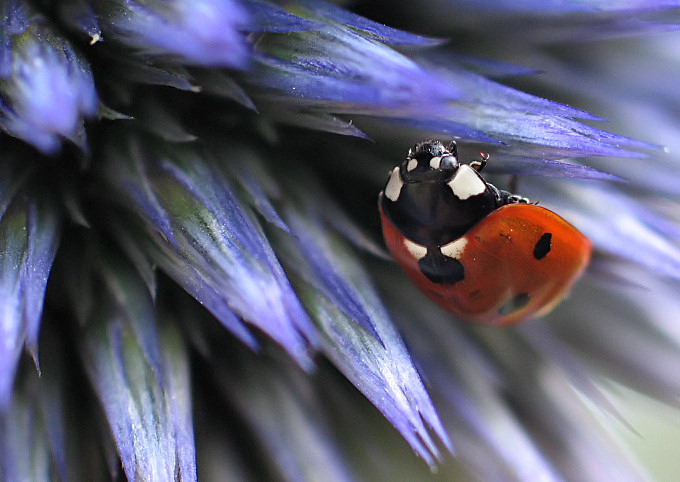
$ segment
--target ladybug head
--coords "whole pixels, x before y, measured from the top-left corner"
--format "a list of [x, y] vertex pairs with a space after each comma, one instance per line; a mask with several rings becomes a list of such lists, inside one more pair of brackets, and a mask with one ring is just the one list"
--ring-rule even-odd
[[452, 142], [446, 147], [441, 143], [437, 141], [427, 141], [416, 144], [410, 151], [407, 159], [400, 165], [400, 174], [404, 182], [408, 183], [427, 182], [446, 182], [454, 175], [459, 166], [457, 158], [457, 152], [456, 143]]

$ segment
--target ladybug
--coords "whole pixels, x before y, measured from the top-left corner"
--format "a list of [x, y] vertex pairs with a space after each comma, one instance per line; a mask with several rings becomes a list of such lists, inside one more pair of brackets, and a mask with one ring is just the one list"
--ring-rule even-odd
[[591, 241], [558, 215], [547, 209], [530, 203], [528, 199], [499, 189], [484, 180], [480, 173], [487, 163], [488, 155], [482, 154], [481, 159], [459, 164], [455, 141], [446, 146], [436, 140], [415, 144], [404, 162], [392, 170], [384, 189], [379, 196], [379, 208], [385, 242], [392, 256], [408, 276], [427, 296], [465, 321], [497, 325], [509, 324], [546, 314], [562, 299], [587, 266], [592, 248]]

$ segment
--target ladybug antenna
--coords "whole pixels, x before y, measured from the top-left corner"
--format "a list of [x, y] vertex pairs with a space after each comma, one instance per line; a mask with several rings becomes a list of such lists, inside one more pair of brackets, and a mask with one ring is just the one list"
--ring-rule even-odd
[[457, 158], [457, 145], [456, 141], [451, 141], [446, 148], [448, 152], [452, 155]]
[[469, 164], [475, 171], [480, 172], [483, 170], [486, 165], [489, 158], [490, 157], [488, 153], [480, 152], [480, 159], [478, 160], [471, 161]]

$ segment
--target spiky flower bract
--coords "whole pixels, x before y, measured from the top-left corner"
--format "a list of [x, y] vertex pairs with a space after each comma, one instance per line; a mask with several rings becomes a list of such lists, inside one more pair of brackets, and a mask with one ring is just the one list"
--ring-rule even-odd
[[[680, 274], [679, 160], [677, 153], [676, 32], [666, 2], [445, 2], [365, 2], [352, 11], [321, 1], [198, 0], [68, 0], [59, 2], [4, 0], [0, 28], [0, 474], [2, 480], [428, 480], [640, 480], [648, 475], [634, 457], [622, 450], [598, 420], [610, 416], [621, 430], [635, 430], [605, 387], [615, 383], [676, 406], [680, 388], [680, 333], [675, 322]], [[468, 326], [426, 301], [387, 257], [380, 241], [376, 200], [386, 175], [414, 143], [427, 138], [458, 141], [461, 159], [490, 151], [488, 170], [501, 188], [514, 175], [521, 193], [564, 216], [594, 242], [595, 254], [589, 271], [552, 315], [511, 328]]]

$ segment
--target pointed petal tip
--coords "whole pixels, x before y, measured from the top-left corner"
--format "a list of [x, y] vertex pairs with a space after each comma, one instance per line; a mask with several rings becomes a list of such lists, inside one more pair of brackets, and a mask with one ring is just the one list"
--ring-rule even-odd
[[251, 21], [249, 14], [241, 4], [231, 0], [200, 0], [190, 7], [183, 2], [172, 2], [162, 7], [152, 4], [144, 6], [128, 1], [123, 8], [114, 8], [104, 4], [97, 7], [98, 19], [105, 35], [110, 38], [139, 50], [145, 54], [160, 58], [169, 57], [178, 59], [181, 63], [211, 67], [228, 67], [238, 69], [246, 69], [250, 62], [250, 49], [245, 39], [243, 31], [247, 29]]
[[586, 179], [619, 182], [624, 183], [628, 181], [625, 178], [587, 166], [572, 163], [560, 160], [520, 156], [506, 155], [500, 153], [494, 157], [494, 162], [488, 166], [489, 172], [504, 174], [511, 174], [524, 176], [559, 177], [577, 179]]

